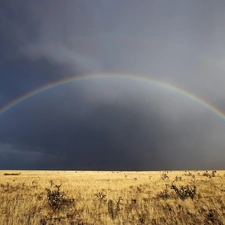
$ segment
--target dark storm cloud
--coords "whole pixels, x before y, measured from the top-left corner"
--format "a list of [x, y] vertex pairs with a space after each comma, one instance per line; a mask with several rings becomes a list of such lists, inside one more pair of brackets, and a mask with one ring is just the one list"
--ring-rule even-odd
[[[27, 158], [34, 156], [36, 160], [24, 160], [27, 167], [55, 169], [59, 168], [72, 169], [76, 168], [83, 169], [103, 169], [107, 170], [126, 169], [136, 170], [141, 169], [162, 169], [203, 168], [205, 164], [214, 168], [223, 165], [220, 158], [224, 153], [215, 156], [208, 150], [217, 144], [216, 152], [221, 151], [224, 144], [222, 144], [224, 128], [215, 117], [212, 121], [206, 121], [204, 117], [200, 118], [198, 114], [202, 116], [202, 108], [192, 102], [188, 104], [194, 109], [189, 111], [190, 115], [185, 116], [184, 111], [187, 103], [185, 98], [173, 100], [174, 96], [165, 97], [168, 93], [153, 90], [149, 91], [147, 85], [139, 84], [136, 90], [132, 88], [131, 84], [136, 82], [129, 82], [125, 80], [118, 86], [117, 81], [104, 82], [99, 87], [99, 81], [85, 82], [76, 89], [67, 93], [68, 85], [38, 96], [28, 101], [3, 117], [7, 119], [1, 122], [1, 131], [0, 135], [3, 142], [2, 148], [9, 159], [15, 150], [15, 145], [20, 151], [16, 154], [23, 156], [27, 153]], [[99, 97], [107, 88], [111, 97], [117, 86], [117, 94], [114, 93], [114, 99], [93, 97], [93, 92]], [[155, 99], [159, 100], [167, 98], [169, 104], [158, 104]], [[179, 100], [183, 101], [184, 108], [176, 109], [177, 104], [182, 104]], [[84, 93], [79, 97], [77, 93]], [[221, 137], [216, 133], [220, 131]], [[215, 132], [213, 137], [211, 131]], [[11, 143], [8, 148], [7, 143]], [[217, 159], [212, 161], [209, 159]]]
[[[147, 77], [166, 81], [199, 96], [224, 111], [224, 87], [225, 33], [223, 27], [225, 19], [223, 2], [201, 1], [139, 1], [85, 1], [62, 0], [36, 1], [18, 1], [9, 0], [0, 2], [0, 61], [0, 107], [35, 88], [62, 78], [102, 72], [106, 74], [112, 72], [131, 74], [143, 74]], [[97, 80], [69, 84], [40, 94], [11, 109], [0, 117], [0, 158], [1, 168], [38, 168], [73, 169], [165, 169], [222, 168], [225, 148], [224, 139], [225, 124], [223, 120], [205, 108], [177, 93], [158, 87], [154, 88], [149, 84], [142, 84], [137, 81], [112, 80], [106, 81]]]

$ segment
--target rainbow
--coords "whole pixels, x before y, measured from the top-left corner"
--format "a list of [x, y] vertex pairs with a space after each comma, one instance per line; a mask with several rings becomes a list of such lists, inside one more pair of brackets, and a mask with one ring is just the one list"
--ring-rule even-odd
[[73, 82], [77, 82], [79, 81], [91, 79], [112, 78], [120, 78], [124, 79], [124, 78], [132, 80], [137, 80], [145, 82], [152, 84], [154, 84], [162, 88], [170, 89], [171, 90], [190, 99], [206, 108], [225, 121], [225, 114], [213, 106], [202, 99], [184, 90], [170, 84], [162, 81], [156, 80], [142, 76], [138, 76], [121, 74], [91, 74], [93, 75], [88, 75], [63, 79], [57, 81], [40, 87], [26, 94], [21, 96], [10, 102], [1, 108], [0, 109], [0, 116], [4, 113], [28, 99], [38, 94], [48, 90], [54, 88]]

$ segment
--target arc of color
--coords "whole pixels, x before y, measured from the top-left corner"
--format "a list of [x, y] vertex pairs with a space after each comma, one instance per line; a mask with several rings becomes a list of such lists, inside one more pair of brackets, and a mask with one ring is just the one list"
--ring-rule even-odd
[[198, 103], [208, 109], [215, 114], [225, 121], [225, 115], [224, 113], [220, 111], [212, 105], [208, 103], [204, 100], [182, 89], [165, 82], [157, 80], [156, 80], [142, 76], [138, 76], [122, 74], [91, 74], [93, 75], [88, 75], [84, 76], [68, 78], [59, 80], [55, 82], [42, 86], [24, 95], [23, 95], [7, 104], [1, 108], [0, 109], [0, 116], [4, 113], [28, 99], [38, 94], [48, 90], [54, 88], [73, 82], [77, 82], [83, 80], [91, 79], [110, 78], [117, 78], [124, 79], [124, 78], [132, 80], [138, 80], [152, 84], [154, 84], [160, 87], [164, 88], [169, 89], [182, 95]]

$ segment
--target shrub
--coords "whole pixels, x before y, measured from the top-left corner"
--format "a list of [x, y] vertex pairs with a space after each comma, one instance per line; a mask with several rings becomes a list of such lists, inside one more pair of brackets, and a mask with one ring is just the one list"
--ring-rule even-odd
[[53, 211], [58, 210], [64, 205], [67, 205], [72, 203], [73, 201], [74, 203], [74, 199], [71, 199], [65, 198], [65, 193], [60, 191], [60, 188], [62, 184], [58, 185], [55, 185], [54, 188], [55, 188], [54, 190], [46, 189], [47, 193], [47, 197], [48, 203], [51, 208]]
[[176, 193], [178, 197], [182, 200], [184, 200], [188, 198], [189, 197], [193, 200], [195, 196], [196, 192], [196, 186], [193, 186], [193, 188], [188, 185], [184, 186], [180, 186], [180, 188], [176, 187], [177, 186], [172, 184], [171, 186], [171, 190], [172, 188]]
[[108, 212], [112, 220], [115, 220], [117, 216], [118, 212], [119, 210], [120, 212], [120, 205], [122, 204], [121, 201], [122, 199], [123, 201], [122, 197], [119, 197], [117, 202], [116, 203], [116, 207], [114, 207], [114, 202], [110, 199], [108, 202]]

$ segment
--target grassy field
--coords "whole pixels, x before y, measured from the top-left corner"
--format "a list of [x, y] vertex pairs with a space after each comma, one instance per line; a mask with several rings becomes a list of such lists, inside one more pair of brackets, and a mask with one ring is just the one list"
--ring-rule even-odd
[[225, 224], [225, 171], [171, 171], [149, 172], [109, 172], [67, 171], [0, 171], [0, 225], [30, 225], [51, 225], [63, 224], [74, 225], [93, 225], [116, 224], [127, 225], [150, 224], [155, 225], [172, 224], [186, 224], [191, 225], [216, 224], [220, 225]]

